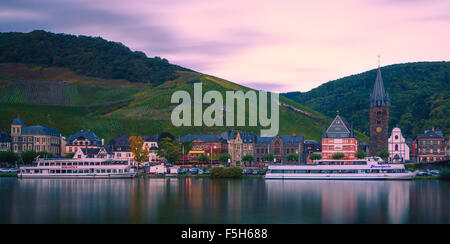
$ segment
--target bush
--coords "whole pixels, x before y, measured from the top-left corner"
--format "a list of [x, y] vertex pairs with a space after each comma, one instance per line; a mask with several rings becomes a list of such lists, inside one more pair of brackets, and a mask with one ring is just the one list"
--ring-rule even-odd
[[448, 168], [442, 168], [440, 171], [440, 179], [445, 180], [450, 180], [450, 169]]
[[237, 167], [227, 168], [221, 167], [217, 167], [210, 170], [210, 174], [211, 178], [240, 178], [243, 176], [243, 172], [241, 168]]

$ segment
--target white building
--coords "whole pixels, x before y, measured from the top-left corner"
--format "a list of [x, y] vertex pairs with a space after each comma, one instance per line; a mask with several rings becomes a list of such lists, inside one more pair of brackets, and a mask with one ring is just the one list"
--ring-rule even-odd
[[410, 160], [410, 149], [408, 145], [407, 146], [406, 141], [401, 132], [401, 129], [396, 127], [392, 131], [391, 135], [388, 140], [388, 148], [390, 156], [389, 157], [389, 162], [398, 163], [405, 162], [406, 160]]

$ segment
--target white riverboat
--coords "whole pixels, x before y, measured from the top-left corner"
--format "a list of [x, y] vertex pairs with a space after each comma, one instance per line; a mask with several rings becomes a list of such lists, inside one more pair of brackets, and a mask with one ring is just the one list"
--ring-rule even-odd
[[133, 172], [130, 166], [125, 163], [113, 161], [111, 159], [93, 158], [87, 158], [85, 159], [40, 159], [34, 162], [32, 166], [21, 167], [18, 176], [20, 178], [108, 178], [133, 178], [137, 172]]
[[378, 158], [367, 158], [363, 160], [316, 160], [313, 164], [305, 165], [270, 165], [265, 176], [266, 180], [276, 179], [287, 180], [293, 179], [298, 180], [410, 180], [416, 175], [412, 172], [406, 171], [403, 164], [380, 164]]

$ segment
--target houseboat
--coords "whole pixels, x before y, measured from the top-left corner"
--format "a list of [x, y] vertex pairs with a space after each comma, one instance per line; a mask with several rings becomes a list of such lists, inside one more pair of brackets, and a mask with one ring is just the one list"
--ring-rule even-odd
[[368, 158], [363, 160], [317, 160], [312, 163], [314, 164], [302, 165], [270, 165], [265, 176], [266, 180], [276, 179], [287, 180], [353, 180], [411, 180], [415, 175], [413, 172], [406, 171], [403, 164], [379, 164], [380, 158]]
[[97, 178], [104, 178], [108, 179], [113, 178], [133, 178], [136, 174], [126, 162], [114, 161], [110, 159], [94, 158], [87, 158], [83, 159], [39, 159], [30, 166], [21, 167], [18, 176], [20, 178]]

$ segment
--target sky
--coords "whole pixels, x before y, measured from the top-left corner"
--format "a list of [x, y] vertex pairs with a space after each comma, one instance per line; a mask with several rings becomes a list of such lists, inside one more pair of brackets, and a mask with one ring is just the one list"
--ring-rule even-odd
[[37, 29], [60, 33], [80, 35], [99, 36], [107, 40], [121, 42], [132, 49], [145, 52], [149, 57], [158, 56], [168, 59], [172, 63], [254, 88], [278, 92], [297, 91], [308, 91], [328, 81], [363, 72], [377, 67], [379, 54], [381, 66], [399, 63], [422, 61], [450, 61], [450, 0], [317, 0], [313, 1], [291, 0], [12, 0], [0, 0], [0, 32], [29, 32]]

